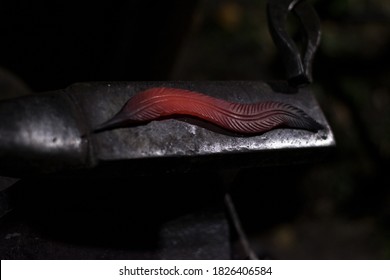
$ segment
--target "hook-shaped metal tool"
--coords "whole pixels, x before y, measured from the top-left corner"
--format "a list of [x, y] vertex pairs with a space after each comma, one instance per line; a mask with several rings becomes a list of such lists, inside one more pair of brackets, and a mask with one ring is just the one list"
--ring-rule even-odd
[[[314, 8], [304, 0], [269, 0], [267, 7], [268, 22], [271, 35], [277, 47], [282, 55], [286, 69], [288, 81], [292, 86], [297, 86], [313, 82], [312, 81], [312, 63], [314, 55], [319, 45], [321, 36], [320, 25], [320, 21]], [[305, 35], [305, 43], [303, 56], [300, 52], [297, 46], [289, 35], [286, 29], [286, 22], [288, 14], [293, 11], [298, 16]]]

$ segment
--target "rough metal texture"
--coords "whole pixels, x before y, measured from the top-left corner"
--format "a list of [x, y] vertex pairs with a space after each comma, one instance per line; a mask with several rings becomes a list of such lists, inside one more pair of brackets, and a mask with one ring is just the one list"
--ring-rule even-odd
[[[150, 87], [159, 86], [183, 88], [196, 91], [216, 97], [236, 102], [249, 103], [271, 100], [289, 103], [303, 110], [326, 128], [324, 130], [314, 133], [303, 130], [289, 129], [278, 129], [256, 136], [227, 135], [206, 124], [193, 124], [191, 119], [182, 120], [172, 119], [150, 122], [149, 124], [97, 133], [90, 136], [96, 162], [106, 162], [133, 159], [159, 159], [166, 158], [186, 160], [190, 157], [197, 157], [196, 161], [201, 164], [220, 160], [221, 165], [234, 164], [238, 165], [239, 161], [235, 162], [235, 155], [250, 156], [250, 158], [243, 158], [243, 164], [249, 160], [252, 164], [265, 165], [269, 163], [276, 164], [283, 160], [283, 152], [301, 150], [302, 158], [296, 152], [293, 158], [285, 158], [288, 162], [306, 160], [305, 149], [316, 150], [334, 145], [334, 139], [328, 124], [312, 94], [308, 88], [303, 88], [294, 94], [284, 94], [273, 91], [270, 86], [262, 82], [236, 81], [238, 82], [175, 82], [80, 84], [74, 87], [74, 99], [78, 101], [84, 112], [91, 112], [87, 117], [88, 124], [91, 128], [96, 127], [116, 114], [129, 98], [138, 92]], [[220, 155], [229, 156], [232, 160], [227, 162], [225, 158], [219, 158]]]
[[4, 172], [8, 171], [17, 175], [27, 173], [54, 172], [72, 166], [84, 166], [87, 155], [87, 142], [80, 138], [80, 120], [75, 110], [74, 105], [66, 94], [47, 94], [40, 96], [30, 96], [8, 100], [0, 103], [0, 169]]
[[[319, 156], [314, 151], [319, 151], [334, 145], [334, 138], [327, 122], [309, 88], [301, 88], [294, 94], [277, 93], [266, 83], [255, 81], [230, 82], [126, 82], [104, 83], [84, 83], [76, 84], [64, 90], [7, 101], [0, 103], [0, 116], [3, 121], [0, 125], [0, 165], [4, 175], [19, 175], [99, 167], [114, 173], [118, 169], [143, 170], [147, 167], [151, 170], [182, 169], [218, 164], [237, 167], [244, 166], [277, 164], [306, 161], [311, 159], [308, 155]], [[325, 128], [317, 133], [294, 129], [276, 129], [261, 135], [253, 136], [232, 135], [206, 123], [199, 123], [192, 119], [169, 119], [151, 122], [147, 124], [97, 133], [90, 131], [116, 114], [129, 98], [142, 90], [155, 86], [175, 87], [196, 91], [216, 97], [236, 102], [249, 103], [271, 100], [288, 103], [303, 110], [318, 122]]]

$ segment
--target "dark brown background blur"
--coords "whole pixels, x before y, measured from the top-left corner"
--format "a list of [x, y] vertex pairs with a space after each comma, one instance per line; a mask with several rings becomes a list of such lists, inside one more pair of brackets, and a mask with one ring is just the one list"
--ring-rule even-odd
[[[233, 197], [253, 246], [260, 257], [282, 259], [390, 259], [390, 83], [390, 2], [386, 0], [312, 0], [321, 19], [323, 35], [321, 45], [314, 62], [314, 92], [335, 134], [337, 145], [336, 152], [321, 163], [308, 166], [245, 170], [239, 172], [232, 184]], [[20, 94], [25, 94], [63, 88], [75, 82], [125, 80], [264, 80], [284, 78], [284, 70], [268, 32], [264, 0], [168, 1], [135, 0], [97, 3], [90, 7], [79, 3], [48, 1], [0, 1], [0, 65], [4, 79], [10, 79]], [[295, 34], [298, 25], [292, 18], [289, 27], [291, 34]], [[279, 174], [288, 174], [284, 179]]]

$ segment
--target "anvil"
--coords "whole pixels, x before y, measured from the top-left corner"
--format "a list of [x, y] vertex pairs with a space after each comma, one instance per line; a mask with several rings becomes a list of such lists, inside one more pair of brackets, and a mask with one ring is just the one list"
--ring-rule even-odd
[[[269, 83], [258, 81], [219, 81], [124, 82], [96, 82], [74, 84], [66, 89], [0, 102], [0, 175], [20, 176], [58, 172], [80, 172], [97, 171], [93, 174], [113, 175], [136, 174], [155, 172], [183, 171], [201, 168], [221, 168], [259, 166], [279, 164], [291, 164], [320, 158], [322, 152], [335, 145], [333, 134], [308, 84], [312, 82], [311, 69], [313, 57], [320, 40], [319, 19], [313, 8], [304, 0], [274, 0], [268, 2], [267, 9], [270, 32], [283, 57], [287, 75], [287, 82]], [[94, 133], [94, 129], [114, 116], [130, 98], [139, 92], [152, 87], [168, 87], [191, 90], [229, 101], [240, 103], [254, 103], [264, 101], [275, 101], [289, 104], [303, 110], [324, 128], [316, 132], [287, 128], [279, 128], [257, 135], [248, 136], [229, 134], [217, 128], [190, 118], [175, 118], [152, 121], [144, 124]], [[304, 52], [302, 55], [286, 30], [287, 15], [292, 11], [299, 17], [305, 35]]]
[[[303, 162], [316, 158], [335, 144], [332, 132], [324, 116], [309, 87], [301, 87], [293, 94], [274, 91], [269, 84], [258, 81], [223, 81], [186, 82], [100, 82], [75, 84], [65, 89], [42, 94], [2, 101], [0, 106], [0, 171], [2, 175], [21, 177], [27, 175], [57, 172], [72, 172], [84, 170], [98, 170], [97, 174], [113, 174], [146, 173], [158, 171], [185, 170], [212, 167], [216, 168], [260, 166], [276, 164]], [[275, 129], [259, 135], [247, 136], [229, 134], [203, 123], [187, 118], [157, 120], [146, 124], [93, 133], [93, 129], [114, 115], [128, 99], [140, 91], [152, 87], [172, 87], [193, 90], [215, 97], [241, 103], [252, 103], [268, 100], [284, 102], [302, 109], [325, 128], [317, 132], [285, 128]]]

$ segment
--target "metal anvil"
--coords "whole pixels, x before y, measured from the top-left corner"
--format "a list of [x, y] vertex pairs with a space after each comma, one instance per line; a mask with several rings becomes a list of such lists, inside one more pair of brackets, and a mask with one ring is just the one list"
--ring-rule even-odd
[[[105, 175], [136, 174], [163, 171], [185, 171], [189, 169], [243, 167], [303, 162], [315, 159], [330, 147], [335, 145], [333, 134], [309, 87], [298, 88], [296, 93], [288, 94], [274, 91], [269, 84], [258, 81], [240, 81], [217, 82], [104, 82], [75, 84], [65, 89], [0, 102], [0, 175], [19, 177], [43, 173], [93, 171]], [[138, 92], [147, 88], [161, 86], [188, 89], [231, 101], [249, 103], [270, 100], [288, 103], [302, 109], [325, 128], [316, 133], [294, 129], [276, 129], [260, 135], [252, 136], [229, 135], [205, 123], [199, 123], [189, 118], [157, 120], [146, 124], [96, 133], [92, 133], [93, 129], [116, 114], [128, 99]]]

